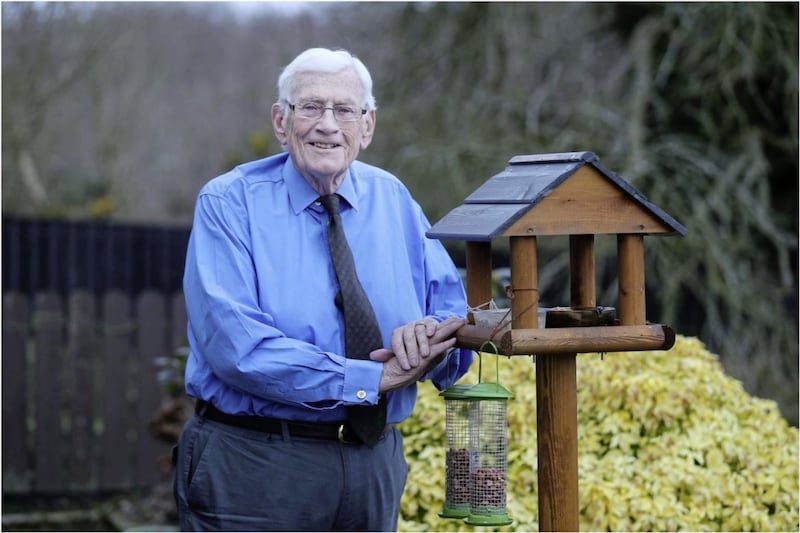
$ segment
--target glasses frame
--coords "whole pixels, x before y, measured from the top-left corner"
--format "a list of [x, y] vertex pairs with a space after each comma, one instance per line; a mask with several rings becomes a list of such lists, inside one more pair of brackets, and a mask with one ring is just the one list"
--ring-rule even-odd
[[322, 105], [315, 102], [305, 102], [301, 104], [292, 103], [288, 101], [285, 101], [290, 110], [298, 114], [298, 116], [307, 120], [320, 120], [324, 115], [327, 110], [331, 110], [335, 120], [340, 123], [353, 123], [358, 121], [365, 116], [368, 110], [365, 108], [360, 108], [360, 114], [356, 113], [355, 117], [351, 119], [342, 119], [337, 116], [337, 107], [351, 107], [344, 105], [335, 105], [327, 107], [323, 106], [321, 107], [319, 115], [315, 117], [305, 116], [297, 112], [296, 107], [309, 104]]

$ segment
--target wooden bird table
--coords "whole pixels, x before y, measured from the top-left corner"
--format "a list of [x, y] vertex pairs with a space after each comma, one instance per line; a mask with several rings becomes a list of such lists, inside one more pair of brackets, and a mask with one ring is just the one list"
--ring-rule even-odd
[[[539, 531], [579, 531], [576, 355], [585, 352], [667, 350], [674, 344], [674, 332], [666, 325], [646, 323], [645, 313], [644, 234], [686, 234], [686, 228], [650, 202], [617, 175], [602, 167], [592, 152], [565, 153], [515, 156], [503, 172], [493, 177], [430, 229], [427, 237], [465, 240], [468, 303], [473, 309], [492, 300], [491, 240], [501, 236], [509, 238], [511, 277], [511, 329], [502, 332], [468, 323], [457, 332], [457, 346], [479, 351], [491, 340], [500, 355], [536, 355], [536, 378], [539, 510]], [[570, 307], [577, 311], [596, 309], [595, 234], [615, 234], [617, 238], [618, 268], [618, 320], [614, 325], [538, 328], [538, 290], [537, 235], [568, 235], [570, 260]]]
[[[479, 351], [490, 338], [501, 355], [536, 355], [536, 377], [539, 513], [540, 531], [579, 531], [577, 390], [576, 353], [670, 349], [674, 341], [674, 335], [669, 327], [657, 324], [648, 326], [644, 319], [644, 259], [641, 238], [634, 236], [620, 236], [619, 325], [538, 329], [537, 237], [511, 237], [512, 330], [496, 333], [490, 328], [466, 325], [457, 332], [457, 346]], [[570, 302], [573, 309], [596, 308], [594, 239], [592, 235], [570, 236]], [[467, 270], [486, 271], [485, 261], [490, 255], [468, 252]], [[481, 283], [473, 289], [468, 284], [468, 298], [470, 306], [485, 299], [486, 283]]]

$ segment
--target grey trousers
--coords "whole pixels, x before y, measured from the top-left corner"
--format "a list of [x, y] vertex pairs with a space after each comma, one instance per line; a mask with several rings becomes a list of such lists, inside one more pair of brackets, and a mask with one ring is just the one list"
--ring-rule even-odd
[[174, 492], [182, 531], [396, 531], [402, 494], [407, 479], [408, 467], [404, 457], [402, 437], [396, 427], [386, 433], [374, 448], [328, 440], [292, 437], [284, 431], [284, 435], [269, 434], [219, 423], [195, 415], [186, 423], [175, 451]]

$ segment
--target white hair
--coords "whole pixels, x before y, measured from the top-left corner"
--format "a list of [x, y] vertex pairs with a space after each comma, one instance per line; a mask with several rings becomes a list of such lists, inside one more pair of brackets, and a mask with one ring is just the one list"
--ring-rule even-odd
[[324, 72], [333, 73], [340, 72], [348, 68], [353, 70], [359, 78], [363, 89], [362, 104], [371, 111], [376, 109], [376, 103], [372, 91], [372, 78], [366, 66], [356, 57], [346, 50], [341, 49], [333, 50], [325, 48], [310, 48], [300, 54], [284, 68], [278, 80], [278, 101], [285, 110], [294, 88], [293, 84], [296, 74], [310, 72]]

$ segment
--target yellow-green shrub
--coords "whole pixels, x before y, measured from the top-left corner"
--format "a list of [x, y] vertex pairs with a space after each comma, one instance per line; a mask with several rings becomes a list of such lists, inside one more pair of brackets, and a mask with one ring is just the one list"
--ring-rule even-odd
[[[748, 396], [739, 382], [725, 375], [716, 355], [709, 353], [698, 339], [679, 336], [670, 351], [611, 353], [602, 358], [595, 354], [578, 355], [579, 488], [581, 530], [644, 531], [797, 531], [800, 526], [798, 515], [798, 431], [785, 421], [774, 402]], [[410, 470], [402, 505], [399, 529], [406, 531], [436, 531], [475, 530], [461, 521], [438, 518], [444, 499], [445, 432], [444, 401], [432, 386], [423, 383], [413, 416], [401, 424]], [[535, 365], [530, 357], [499, 358], [499, 382], [516, 395], [508, 404], [509, 439], [508, 456], [508, 510], [515, 523], [499, 530], [538, 531]], [[482, 381], [495, 381], [495, 356], [484, 355]], [[477, 362], [460, 383], [477, 384]]]

